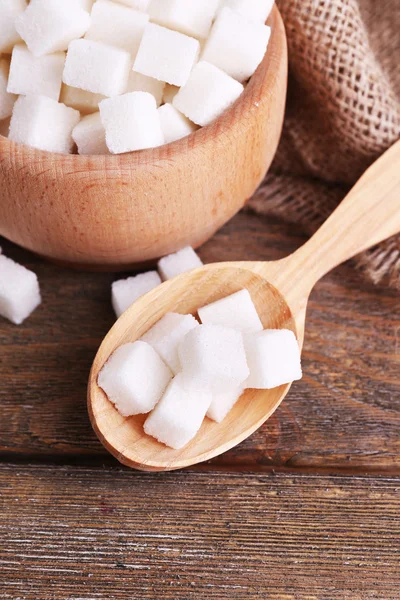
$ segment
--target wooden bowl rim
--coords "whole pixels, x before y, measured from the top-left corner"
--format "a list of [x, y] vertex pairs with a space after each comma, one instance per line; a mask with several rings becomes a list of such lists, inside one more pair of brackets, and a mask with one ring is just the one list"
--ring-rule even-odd
[[271, 29], [271, 36], [266, 54], [256, 71], [249, 81], [242, 94], [235, 103], [218, 118], [210, 124], [197, 130], [185, 138], [159, 147], [116, 155], [93, 155], [63, 154], [45, 151], [33, 148], [18, 142], [14, 142], [0, 135], [0, 141], [11, 147], [17, 147], [20, 154], [31, 155], [37, 160], [43, 160], [50, 157], [56, 162], [62, 162], [63, 166], [67, 166], [72, 169], [90, 162], [93, 167], [103, 168], [105, 158], [111, 167], [114, 165], [119, 168], [128, 168], [157, 161], [170, 160], [179, 155], [204, 144], [219, 137], [224, 137], [243, 120], [253, 118], [253, 114], [258, 112], [259, 105], [268, 98], [268, 92], [271, 88], [270, 84], [271, 66], [274, 57], [281, 54], [282, 41], [286, 46], [286, 34], [282, 19], [278, 8], [275, 4], [267, 22]]

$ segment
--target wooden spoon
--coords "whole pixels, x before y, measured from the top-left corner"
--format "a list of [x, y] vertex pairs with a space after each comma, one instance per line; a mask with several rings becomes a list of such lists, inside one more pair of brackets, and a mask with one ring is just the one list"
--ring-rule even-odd
[[273, 262], [242, 262], [211, 264], [166, 282], [140, 299], [125, 312], [112, 328], [101, 345], [93, 364], [88, 385], [88, 408], [93, 427], [102, 443], [120, 462], [140, 470], [155, 471], [179, 469], [207, 460], [224, 452], [244, 440], [265, 422], [277, 408], [287, 394], [291, 386], [285, 385], [269, 391], [247, 390], [221, 425], [206, 418], [200, 431], [191, 443], [179, 451], [170, 449], [145, 434], [143, 430], [145, 415], [127, 418], [120, 415], [97, 384], [98, 373], [114, 350], [122, 344], [135, 341], [167, 312], [196, 313], [197, 308], [244, 288], [248, 288], [265, 328], [289, 328], [297, 333], [301, 345], [303, 341], [306, 310], [309, 295], [316, 282], [333, 268], [362, 251], [400, 232], [400, 142], [398, 142], [369, 169], [318, 232], [300, 249], [285, 259]]

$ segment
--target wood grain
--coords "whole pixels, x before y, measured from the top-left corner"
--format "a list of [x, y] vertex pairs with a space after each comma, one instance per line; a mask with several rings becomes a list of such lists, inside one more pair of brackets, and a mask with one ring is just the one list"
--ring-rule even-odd
[[399, 480], [390, 478], [334, 477], [208, 473], [142, 474], [124, 469], [3, 465], [0, 469], [1, 508], [0, 515], [0, 594], [2, 599], [39, 600], [123, 600], [166, 599], [227, 600], [345, 600], [398, 600], [400, 583], [399, 554]]
[[[400, 383], [399, 379], [400, 349], [400, 306], [396, 293], [368, 286], [350, 267], [344, 266], [325, 278], [317, 287], [310, 299], [304, 356], [305, 379], [294, 387], [275, 415], [255, 434], [236, 448], [212, 463], [226, 467], [260, 469], [274, 467], [400, 472]], [[56, 268], [2, 240], [4, 252], [38, 272], [45, 303], [20, 329], [0, 320], [0, 452], [4, 458], [25, 460], [29, 457], [60, 462], [83, 460], [110, 462], [91, 430], [86, 412], [85, 397], [88, 373], [99, 343], [112, 324], [114, 319], [110, 303], [110, 286], [113, 275], [76, 273]], [[303, 242], [295, 228], [250, 215], [240, 214], [201, 249], [201, 257], [207, 262], [222, 260], [274, 260], [290, 253]]]
[[187, 245], [199, 246], [242, 208], [261, 182], [272, 161], [279, 141], [284, 115], [287, 81], [287, 52], [285, 30], [276, 6], [270, 17], [272, 32], [267, 54], [238, 101], [216, 121], [186, 138], [159, 148], [114, 156], [96, 156], [60, 155], [44, 152], [11, 142], [0, 136], [0, 234], [28, 249], [61, 262], [94, 268], [115, 266], [120, 269], [168, 254]]

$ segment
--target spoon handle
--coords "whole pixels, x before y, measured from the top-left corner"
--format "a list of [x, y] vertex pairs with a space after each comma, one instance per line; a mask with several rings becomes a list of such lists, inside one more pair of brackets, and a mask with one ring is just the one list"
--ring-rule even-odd
[[307, 285], [310, 291], [317, 281], [333, 268], [365, 250], [400, 232], [400, 141], [398, 141], [369, 168], [338, 207], [310, 240], [287, 260], [301, 268], [302, 276], [307, 279]]

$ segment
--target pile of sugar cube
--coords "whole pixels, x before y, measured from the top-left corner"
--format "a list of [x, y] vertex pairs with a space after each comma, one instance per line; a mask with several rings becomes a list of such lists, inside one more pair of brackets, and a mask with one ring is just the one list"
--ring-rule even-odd
[[194, 438], [206, 417], [219, 423], [225, 418], [246, 389], [271, 389], [302, 378], [300, 351], [295, 334], [290, 330], [265, 330], [248, 291], [245, 289], [198, 309], [199, 322], [193, 315], [168, 313], [136, 342], [122, 345], [115, 351], [99, 373], [98, 384], [120, 413], [125, 417], [150, 413], [144, 422], [144, 432], [173, 449], [181, 449]]
[[117, 154], [163, 145], [185, 137], [216, 119], [239, 98], [246, 82], [253, 74], [265, 55], [270, 37], [270, 28], [264, 24], [273, 7], [273, 0], [32, 0], [0, 0], [0, 134], [32, 147], [56, 153], [77, 153], [86, 155]]

